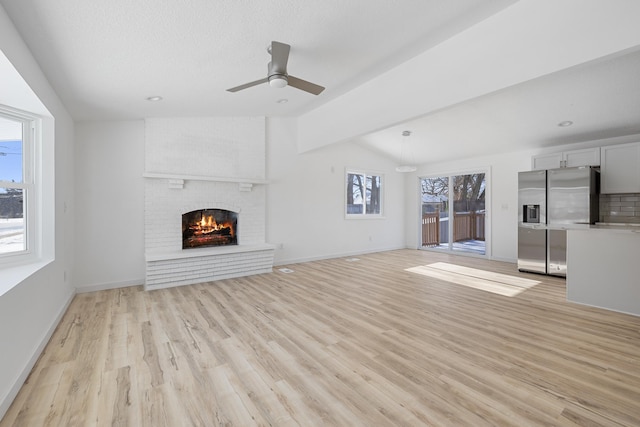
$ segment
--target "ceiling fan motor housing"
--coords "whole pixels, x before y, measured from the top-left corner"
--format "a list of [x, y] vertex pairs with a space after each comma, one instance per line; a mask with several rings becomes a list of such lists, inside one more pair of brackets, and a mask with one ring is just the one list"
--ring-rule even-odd
[[286, 75], [282, 74], [273, 74], [275, 75], [270, 75], [268, 78], [270, 86], [276, 88], [282, 88], [288, 85], [288, 80]]
[[288, 81], [286, 72], [286, 68], [283, 69], [272, 61], [268, 63], [268, 79], [270, 87], [278, 88], [282, 88], [288, 85]]

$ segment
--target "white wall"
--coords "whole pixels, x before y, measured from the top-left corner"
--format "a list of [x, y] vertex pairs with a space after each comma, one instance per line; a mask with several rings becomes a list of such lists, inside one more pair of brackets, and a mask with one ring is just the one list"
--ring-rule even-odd
[[43, 151], [47, 160], [55, 159], [55, 171], [52, 162], [46, 162], [44, 187], [48, 190], [44, 197], [44, 215], [45, 255], [56, 256], [52, 263], [22, 281], [11, 290], [0, 297], [0, 403], [0, 419], [7, 409], [28, 374], [73, 295], [72, 280], [74, 221], [74, 201], [73, 186], [74, 164], [74, 123], [46, 79], [4, 10], [0, 6], [0, 49], [8, 59], [55, 119], [55, 123], [50, 119], [46, 121], [43, 137]]
[[[275, 263], [281, 264], [405, 247], [404, 226], [404, 175], [394, 171], [395, 164], [366, 149], [350, 143], [334, 145], [303, 154], [297, 154], [295, 120], [288, 118], [268, 118], [267, 123], [267, 186], [266, 242], [284, 246], [276, 251]], [[144, 122], [114, 122], [83, 122], [77, 125], [77, 166], [76, 181], [77, 201], [77, 239], [75, 281], [79, 291], [84, 291], [142, 283], [144, 276], [144, 248], [142, 219], [144, 215], [144, 186], [142, 175], [144, 171]], [[344, 218], [345, 171], [347, 167], [384, 173], [385, 179], [384, 219], [348, 220]], [[103, 223], [103, 229], [91, 231], [86, 236], [83, 230], [95, 222]], [[126, 222], [122, 206], [127, 206], [126, 213], [131, 219]], [[127, 197], [116, 203], [112, 201], [117, 197]], [[119, 195], [126, 188], [126, 196]]]
[[144, 283], [144, 181], [142, 176], [144, 168], [144, 121], [85, 122], [76, 124], [76, 168], [75, 181], [76, 203], [76, 229], [74, 283], [80, 292], [139, 284]]
[[[283, 246], [276, 249], [275, 264], [279, 265], [315, 259], [326, 258], [405, 247], [404, 230], [404, 204], [403, 175], [394, 171], [396, 165], [374, 153], [355, 144], [349, 143], [328, 146], [302, 154], [297, 154], [295, 120], [288, 118], [270, 118], [267, 122], [267, 201], [267, 243]], [[384, 219], [345, 219], [345, 212], [346, 168], [384, 173]]]

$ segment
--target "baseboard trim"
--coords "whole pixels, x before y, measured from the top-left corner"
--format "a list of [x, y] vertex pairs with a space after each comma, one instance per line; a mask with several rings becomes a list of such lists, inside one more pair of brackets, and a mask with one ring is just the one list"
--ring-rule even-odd
[[[356, 251], [337, 254], [332, 254], [310, 257], [274, 260], [274, 267], [279, 266], [330, 259], [346, 257], [389, 251], [402, 249], [421, 250], [424, 249], [407, 246], [399, 246], [397, 247], [383, 248], [366, 251]], [[509, 263], [516, 264], [517, 260], [511, 258], [493, 257], [489, 256], [485, 257], [483, 256], [478, 258]], [[449, 252], [450, 254], [457, 255], [464, 255], [462, 254]], [[277, 249], [276, 254], [277, 256]]]
[[[372, 253], [384, 252], [389, 251], [403, 249], [409, 249], [405, 246], [396, 246], [398, 247], [380, 248], [374, 249], [366, 251], [356, 251], [316, 256], [311, 257], [295, 258], [278, 260], [274, 260], [274, 267], [278, 266], [302, 263], [307, 262], [317, 261], [331, 259], [361, 255]], [[276, 255], [277, 257], [277, 250]]]
[[50, 327], [45, 333], [40, 342], [36, 347], [24, 368], [15, 380], [14, 384], [7, 393], [0, 401], [0, 419], [1, 421], [18, 394], [46, 346], [72, 301], [76, 293], [75, 290], [72, 290], [66, 302], [56, 315]]
[[490, 259], [494, 261], [504, 262], [506, 263], [517, 264], [517, 259], [510, 258], [496, 257], [491, 257]]
[[77, 287], [76, 290], [77, 293], [86, 293], [114, 289], [129, 287], [134, 286], [142, 286], [145, 282], [144, 278], [138, 278], [140, 279], [135, 279], [117, 282], [111, 282], [100, 284], [89, 285], [85, 286]]

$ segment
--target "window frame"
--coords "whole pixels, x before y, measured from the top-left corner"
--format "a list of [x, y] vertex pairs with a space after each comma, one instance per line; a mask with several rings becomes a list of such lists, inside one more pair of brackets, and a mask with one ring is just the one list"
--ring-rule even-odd
[[[476, 168], [470, 169], [455, 170], [450, 172], [434, 173], [423, 175], [418, 175], [417, 180], [417, 224], [417, 236], [418, 242], [417, 249], [422, 250], [453, 254], [464, 256], [492, 259], [492, 208], [492, 190], [493, 186], [492, 175], [492, 168], [489, 166]], [[422, 240], [421, 231], [422, 223], [422, 211], [423, 207], [422, 200], [422, 189], [421, 180], [442, 177], [447, 177], [448, 181], [449, 191], [453, 190], [453, 177], [471, 174], [484, 174], [485, 186], [485, 253], [481, 255], [470, 252], [460, 251], [453, 251], [451, 247], [446, 249], [438, 248], [422, 247]], [[447, 210], [450, 218], [453, 218], [453, 203], [449, 203]], [[449, 230], [449, 241], [453, 235], [452, 230]]]
[[[346, 219], [374, 219], [383, 218], [384, 210], [384, 185], [385, 178], [383, 173], [374, 171], [365, 171], [358, 169], [346, 168], [345, 172], [343, 190], [344, 188], [344, 213]], [[358, 175], [363, 176], [363, 178], [365, 193], [362, 198], [362, 213], [349, 213], [348, 193], [349, 179], [349, 175]], [[378, 177], [379, 179], [379, 213], [367, 213], [367, 178]]]
[[0, 188], [23, 189], [23, 211], [25, 235], [24, 240], [25, 250], [4, 253], [0, 253], [0, 268], [20, 264], [36, 261], [42, 251], [38, 244], [40, 233], [38, 226], [39, 222], [38, 218], [40, 213], [38, 209], [40, 189], [37, 185], [38, 180], [37, 159], [40, 152], [38, 143], [42, 125], [40, 116], [26, 112], [4, 105], [0, 104], [0, 116], [7, 119], [22, 123], [23, 130], [22, 135], [22, 182], [0, 181]]

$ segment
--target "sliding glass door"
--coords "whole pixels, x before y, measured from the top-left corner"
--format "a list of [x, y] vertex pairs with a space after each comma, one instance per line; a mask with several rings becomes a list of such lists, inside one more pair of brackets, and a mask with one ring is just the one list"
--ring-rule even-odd
[[485, 256], [486, 250], [485, 230], [486, 218], [486, 208], [485, 204], [486, 188], [485, 173], [472, 173], [474, 174], [454, 175], [420, 178], [421, 192], [421, 247], [425, 249], [431, 249], [471, 253]]
[[449, 238], [449, 177], [445, 176], [439, 176], [441, 177], [421, 178], [421, 199], [422, 203], [421, 240], [421, 246], [424, 248], [437, 248], [441, 249], [448, 246]]

